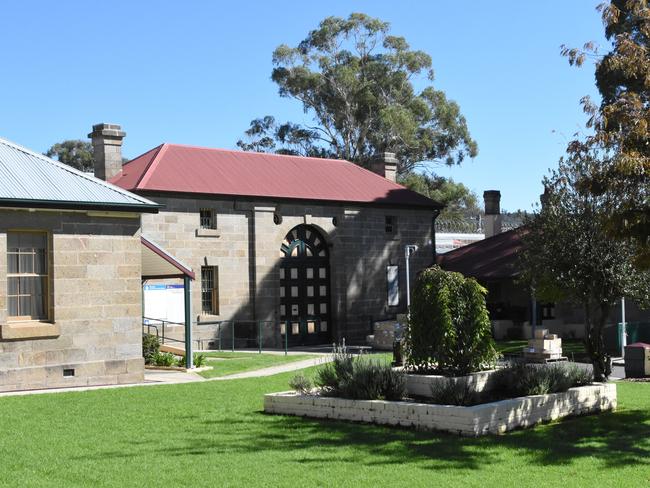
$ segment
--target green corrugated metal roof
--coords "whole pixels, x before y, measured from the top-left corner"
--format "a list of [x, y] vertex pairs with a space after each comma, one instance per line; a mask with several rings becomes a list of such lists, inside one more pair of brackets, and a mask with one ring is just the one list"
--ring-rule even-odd
[[10, 207], [17, 206], [28, 206], [50, 208], [86, 208], [119, 209], [147, 212], [155, 212], [159, 205], [149, 200], [127, 191], [9, 141], [0, 138], [0, 206]]

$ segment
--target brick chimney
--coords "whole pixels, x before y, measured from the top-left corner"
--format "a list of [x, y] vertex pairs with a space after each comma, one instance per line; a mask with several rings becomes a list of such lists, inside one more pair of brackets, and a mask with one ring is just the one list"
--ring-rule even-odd
[[484, 228], [485, 238], [491, 237], [502, 232], [502, 219], [500, 209], [500, 197], [501, 199], [500, 191], [496, 190], [488, 190], [483, 193], [485, 210]]
[[373, 156], [370, 162], [370, 170], [375, 173], [393, 182], [396, 182], [397, 170], [397, 160], [394, 153], [388, 152], [381, 152]]
[[122, 131], [120, 125], [103, 123], [93, 125], [92, 132], [87, 136], [92, 139], [94, 167], [94, 176], [103, 180], [108, 180], [118, 175], [122, 172], [122, 157], [121, 146], [126, 133]]

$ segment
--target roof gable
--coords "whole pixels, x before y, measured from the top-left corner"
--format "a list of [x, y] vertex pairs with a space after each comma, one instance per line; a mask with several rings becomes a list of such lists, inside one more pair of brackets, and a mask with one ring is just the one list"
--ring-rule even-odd
[[519, 274], [518, 256], [523, 247], [522, 236], [526, 231], [522, 226], [458, 248], [441, 255], [439, 259], [440, 266], [445, 270], [459, 272], [466, 276], [472, 277], [482, 280], [513, 278]]
[[120, 209], [139, 211], [156, 211], [159, 205], [147, 199], [134, 194], [40, 154], [4, 139], [0, 138], [0, 205], [7, 206], [25, 205], [52, 208], [86, 207]]
[[124, 165], [122, 174], [110, 181], [119, 186], [132, 191], [164, 192], [287, 199], [315, 200], [418, 207], [435, 209], [442, 208], [440, 204], [348, 161], [206, 148], [171, 144], [166, 143], [147, 152]]

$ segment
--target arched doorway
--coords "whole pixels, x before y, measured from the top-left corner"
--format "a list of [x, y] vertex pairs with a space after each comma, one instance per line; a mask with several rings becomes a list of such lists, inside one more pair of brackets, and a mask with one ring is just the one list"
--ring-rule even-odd
[[282, 323], [282, 332], [287, 332], [289, 345], [328, 344], [331, 336], [330, 285], [329, 250], [323, 237], [313, 226], [299, 225], [291, 230], [286, 236], [281, 246], [280, 281], [280, 316]]

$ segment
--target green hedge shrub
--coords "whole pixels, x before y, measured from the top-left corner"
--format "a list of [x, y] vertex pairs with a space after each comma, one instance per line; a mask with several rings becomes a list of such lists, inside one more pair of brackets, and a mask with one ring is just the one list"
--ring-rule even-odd
[[424, 374], [436, 372], [448, 375], [463, 375], [493, 367], [498, 356], [493, 340], [490, 321], [485, 302], [486, 290], [472, 278], [465, 278], [461, 273], [447, 272], [437, 266], [421, 271], [416, 280], [411, 299], [410, 317], [405, 339], [406, 365], [409, 370]]
[[512, 365], [499, 371], [499, 390], [513, 397], [533, 395], [541, 395], [566, 391], [570, 388], [590, 384], [593, 380], [593, 372], [589, 369], [570, 363], [561, 363], [545, 365], [526, 364], [522, 363]]
[[142, 340], [143, 356], [145, 360], [145, 364], [152, 364], [154, 356], [159, 353], [160, 343], [158, 339], [155, 335], [149, 334], [143, 334]]
[[152, 358], [152, 365], [159, 366], [170, 367], [175, 365], [177, 360], [175, 356], [171, 353], [166, 352], [160, 353], [162, 352], [156, 352]]
[[550, 365], [517, 363], [498, 370], [497, 388], [487, 392], [478, 392], [466, 382], [458, 382], [451, 378], [447, 378], [444, 382], [436, 383], [431, 387], [432, 397], [432, 403], [448, 405], [469, 406], [497, 400], [533, 395], [541, 395], [564, 392], [570, 388], [590, 384], [593, 380], [593, 374], [590, 369], [569, 363], [559, 363]]
[[366, 400], [375, 400], [379, 399], [392, 400], [401, 400], [406, 394], [406, 384], [404, 374], [400, 371], [393, 369], [388, 361], [370, 358], [364, 355], [354, 357], [343, 348], [335, 348], [333, 361], [325, 364], [317, 370], [315, 384], [320, 387], [322, 392], [327, 395], [351, 399]]
[[313, 383], [312, 383], [311, 379], [301, 374], [299, 374], [290, 379], [289, 386], [297, 392], [304, 395], [310, 394], [313, 387]]

